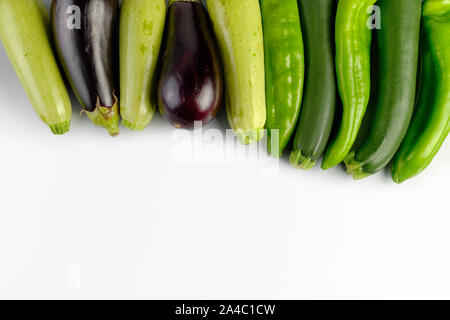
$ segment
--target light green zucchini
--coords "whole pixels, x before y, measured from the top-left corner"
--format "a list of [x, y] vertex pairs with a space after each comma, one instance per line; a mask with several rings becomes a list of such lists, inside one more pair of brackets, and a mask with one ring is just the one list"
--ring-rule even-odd
[[166, 7], [165, 0], [140, 1], [132, 0], [124, 0], [122, 3], [120, 19], [120, 83], [121, 93], [120, 108], [122, 119], [122, 124], [126, 127], [133, 130], [142, 130], [149, 124], [153, 117], [156, 109], [156, 102], [152, 93], [154, 84], [155, 72], [160, 50], [164, 27], [166, 12]]
[[225, 100], [228, 118], [231, 127], [236, 133], [243, 145], [258, 142], [264, 135], [263, 129], [266, 121], [266, 107], [265, 84], [264, 49], [262, 23], [259, 0], [206, 0], [207, 6], [214, 28], [223, 60], [226, 86]]
[[11, 62], [37, 114], [51, 129], [54, 134], [65, 134], [69, 129], [72, 112], [70, 99], [52, 49], [49, 16], [41, 0], [0, 0], [0, 38]]

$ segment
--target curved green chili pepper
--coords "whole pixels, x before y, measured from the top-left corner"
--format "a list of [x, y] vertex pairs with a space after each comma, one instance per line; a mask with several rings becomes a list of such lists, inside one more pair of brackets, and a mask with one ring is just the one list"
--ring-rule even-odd
[[336, 42], [336, 63], [338, 86], [340, 95], [343, 102], [343, 112], [341, 126], [337, 136], [331, 143], [326, 152], [322, 165], [322, 169], [328, 169], [342, 162], [351, 149], [356, 138], [364, 115], [368, 104], [370, 93], [370, 56], [372, 32], [368, 25], [368, 20], [370, 12], [370, 8], [377, 0], [340, 0], [338, 3], [335, 32]]
[[419, 174], [428, 166], [441, 147], [450, 130], [450, 0], [425, 0], [423, 10], [421, 87], [414, 117], [405, 139], [394, 159], [392, 166], [392, 177], [395, 182], [400, 183]]
[[260, 0], [262, 16], [264, 38], [265, 56], [266, 94], [267, 119], [266, 126], [268, 134], [268, 150], [275, 157], [281, 156], [289, 141], [294, 130], [299, 116], [304, 82], [304, 57], [303, 42], [297, 0]]
[[368, 135], [362, 144], [348, 155], [345, 160], [347, 171], [356, 180], [364, 178], [381, 170], [392, 160], [407, 132], [413, 114], [416, 92], [417, 75], [422, 4], [422, 0], [403, 0], [399, 1], [385, 0], [379, 0], [377, 4], [381, 10], [381, 30], [376, 30], [374, 39], [372, 91], [369, 108], [372, 117], [368, 124]]

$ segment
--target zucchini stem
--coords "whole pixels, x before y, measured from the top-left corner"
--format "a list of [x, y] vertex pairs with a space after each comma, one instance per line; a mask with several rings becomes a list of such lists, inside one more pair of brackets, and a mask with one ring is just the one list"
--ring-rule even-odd
[[316, 162], [316, 160], [312, 160], [312, 158], [310, 157], [304, 156], [301, 151], [302, 150], [293, 150], [290, 156], [290, 162], [291, 166], [297, 169], [307, 170], [311, 169], [315, 166]]
[[355, 158], [355, 151], [351, 151], [346, 157], [344, 161], [346, 168], [346, 172], [350, 175], [352, 175], [354, 180], [360, 180], [365, 178], [371, 175], [370, 173], [366, 172], [365, 171], [361, 162], [357, 161]]
[[57, 124], [49, 126], [54, 135], [60, 135], [64, 134], [68, 132], [70, 127], [70, 120], [68, 121]]

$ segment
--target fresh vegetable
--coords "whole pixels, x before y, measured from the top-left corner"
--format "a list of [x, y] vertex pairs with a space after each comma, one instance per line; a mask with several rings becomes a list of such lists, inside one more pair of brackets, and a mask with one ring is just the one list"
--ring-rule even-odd
[[268, 150], [275, 157], [281, 156], [288, 143], [295, 128], [300, 111], [304, 78], [304, 57], [303, 42], [297, 0], [260, 0], [262, 16], [264, 40], [265, 54], [266, 98], [267, 121], [266, 125], [268, 136]]
[[163, 47], [162, 69], [158, 85], [158, 104], [161, 114], [176, 127], [193, 128], [196, 121], [201, 121], [205, 124], [212, 120], [216, 115], [221, 106], [223, 98], [223, 76], [221, 60], [210, 22], [205, 9], [199, 0], [171, 0], [169, 4], [166, 31]]
[[142, 1], [130, 0], [124, 0], [121, 5], [120, 22], [120, 109], [122, 120], [122, 124], [126, 127], [133, 130], [142, 130], [149, 124], [153, 117], [156, 109], [157, 103], [155, 98], [152, 94], [154, 87], [155, 75], [155, 71], [159, 55], [165, 20], [166, 12], [166, 5], [165, 0]]
[[226, 86], [226, 105], [228, 118], [230, 125], [234, 130], [242, 143], [247, 144], [259, 141], [263, 136], [266, 119], [265, 78], [264, 71], [264, 47], [260, 6], [258, 0], [206, 0], [207, 7], [212, 20], [224, 64]]
[[372, 31], [368, 26], [368, 22], [371, 11], [369, 9], [377, 0], [340, 0], [338, 4], [335, 27], [336, 49], [336, 67], [339, 92], [343, 103], [343, 113], [340, 128], [338, 133], [327, 149], [322, 164], [322, 169], [328, 169], [337, 165], [343, 161], [351, 149], [356, 138], [364, 115], [368, 104], [370, 93], [370, 51], [371, 47]]
[[306, 65], [305, 76], [305, 84], [302, 107], [301, 111], [290, 160], [292, 166], [303, 169], [309, 169], [313, 167], [318, 159], [322, 157], [330, 137], [336, 109], [337, 91], [334, 56], [334, 25], [336, 13], [336, 0], [299, 0], [299, 5], [305, 48], [305, 61]]
[[392, 177], [395, 182], [400, 183], [421, 173], [430, 163], [439, 150], [450, 130], [450, 0], [426, 0], [423, 5], [423, 26], [421, 43], [422, 47], [422, 59], [420, 76], [421, 80], [419, 95], [414, 116], [411, 125], [403, 142], [393, 161], [392, 168]]
[[50, 26], [48, 13], [40, 0], [0, 0], [0, 38], [5, 48], [9, 58], [37, 114], [50, 128], [54, 134], [65, 134], [69, 129], [72, 112], [69, 96], [65, 86], [52, 50]]
[[405, 0], [399, 1], [379, 0], [377, 4], [381, 10], [381, 29], [376, 31], [375, 49], [372, 62], [377, 66], [374, 70], [376, 75], [373, 93], [371, 97], [374, 109], [368, 130], [368, 134], [362, 145], [347, 156], [345, 160], [348, 172], [356, 179], [362, 179], [381, 170], [391, 161], [405, 136], [410, 123], [414, 107], [416, 88], [422, 6], [421, 0]]
[[118, 123], [119, 119], [119, 112], [114, 70], [116, 66], [114, 59], [115, 42], [117, 37], [117, 24], [119, 9], [119, 0], [53, 0], [51, 10], [52, 25], [59, 57], [71, 85], [78, 99], [89, 117], [94, 123], [107, 129], [111, 135], [117, 135], [119, 131]]

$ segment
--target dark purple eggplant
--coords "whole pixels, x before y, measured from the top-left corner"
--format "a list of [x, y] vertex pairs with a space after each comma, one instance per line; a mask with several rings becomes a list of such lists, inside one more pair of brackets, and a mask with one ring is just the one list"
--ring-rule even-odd
[[115, 71], [117, 67], [115, 50], [116, 48], [119, 7], [119, 0], [53, 0], [51, 10], [52, 27], [56, 44], [58, 55], [67, 77], [78, 99], [89, 117], [95, 124], [106, 128], [111, 135], [115, 135], [119, 133], [118, 123], [119, 119], [118, 100], [116, 96]]
[[223, 69], [216, 41], [212, 31], [212, 26], [205, 9], [199, 0], [172, 0], [169, 4], [168, 16], [166, 20], [166, 27], [163, 46], [162, 66], [158, 86], [158, 103], [159, 109], [163, 116], [176, 127], [191, 129], [196, 121], [200, 121], [205, 124], [211, 121], [217, 114], [222, 104], [224, 87], [223, 82]]

